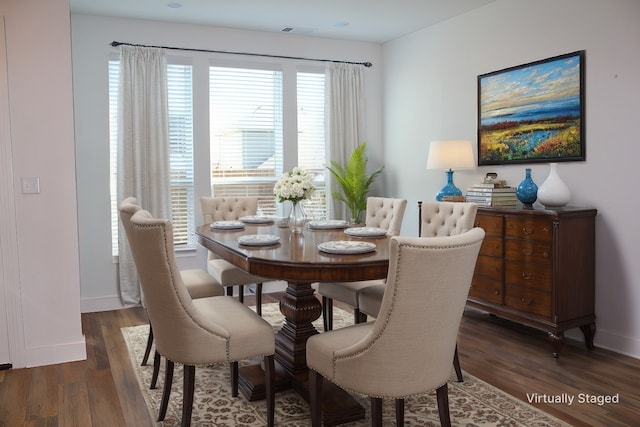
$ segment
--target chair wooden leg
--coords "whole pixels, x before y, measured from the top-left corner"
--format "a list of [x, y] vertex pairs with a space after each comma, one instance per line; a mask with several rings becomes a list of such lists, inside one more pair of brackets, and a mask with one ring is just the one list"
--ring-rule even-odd
[[362, 313], [358, 310], [360, 309], [354, 308], [354, 323], [359, 324], [359, 323], [363, 323], [367, 321], [367, 315], [363, 313]]
[[229, 296], [233, 296], [233, 286], [227, 286], [226, 289], [226, 295]]
[[163, 421], [165, 418], [169, 400], [171, 389], [173, 377], [174, 366], [174, 362], [166, 358], [165, 379], [161, 401], [159, 410], [158, 421]]
[[333, 329], [333, 299], [323, 296], [322, 300], [323, 322], [324, 330], [329, 331]]
[[464, 381], [462, 371], [460, 365], [458, 353], [458, 348], [456, 344], [454, 355], [454, 359], [453, 362], [458, 382], [462, 382]]
[[239, 302], [244, 303], [244, 285], [240, 285], [238, 286], [239, 290], [239, 294], [238, 296]]
[[257, 283], [256, 286], [256, 310], [258, 315], [262, 316], [262, 292], [263, 284], [261, 283]]
[[273, 427], [275, 418], [275, 370], [274, 355], [264, 356], [265, 372], [265, 388], [267, 407], [267, 413], [268, 427]]
[[237, 361], [235, 362], [231, 362], [230, 364], [231, 382], [231, 391], [232, 397], [237, 397], [238, 395], [238, 363]]
[[183, 399], [182, 416], [181, 427], [189, 427], [191, 423], [192, 410], [194, 397], [195, 379], [195, 366], [191, 365], [184, 365], [183, 392]]
[[146, 346], [144, 355], [142, 361], [141, 366], [145, 366], [147, 365], [151, 350], [153, 342], [153, 330], [150, 324], [149, 328], [149, 332]]
[[315, 371], [310, 369], [309, 372], [309, 395], [312, 427], [321, 427], [322, 422], [321, 418], [322, 412], [323, 377]]
[[451, 425], [449, 409], [448, 394], [448, 386], [446, 382], [445, 384], [440, 387], [436, 390], [440, 422], [442, 427], [450, 427]]
[[370, 398], [371, 404], [371, 427], [382, 427], [382, 408], [383, 400], [380, 398], [372, 397]]
[[395, 400], [396, 420], [396, 427], [400, 427], [404, 426], [404, 417], [405, 403], [404, 399], [397, 399]]
[[157, 381], [159, 374], [161, 359], [161, 355], [156, 351], [154, 354], [153, 370], [152, 375], [150, 387], [150, 389], [156, 389], [157, 385]]

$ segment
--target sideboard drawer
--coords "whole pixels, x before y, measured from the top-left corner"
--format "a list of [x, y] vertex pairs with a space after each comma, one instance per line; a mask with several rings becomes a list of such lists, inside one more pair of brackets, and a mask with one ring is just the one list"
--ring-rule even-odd
[[505, 239], [505, 258], [511, 259], [522, 260], [528, 262], [535, 262], [547, 264], [551, 264], [552, 249], [550, 242], [544, 241], [517, 239]]
[[502, 281], [480, 276], [474, 276], [472, 280], [469, 296], [473, 298], [477, 298], [498, 305], [502, 304]]
[[528, 288], [532, 288], [548, 292], [551, 291], [551, 267], [540, 264], [524, 262], [510, 261], [505, 263], [505, 283], [513, 284], [517, 284]]
[[476, 226], [483, 228], [486, 234], [503, 235], [503, 218], [499, 216], [487, 215], [483, 215], [478, 213], [476, 216]]
[[477, 259], [476, 264], [474, 275], [478, 275], [486, 277], [500, 281], [502, 281], [502, 277], [503, 261], [501, 258], [492, 257], [483, 255], [479, 255]]
[[543, 292], [538, 290], [517, 286], [507, 286], [505, 290], [505, 305], [516, 309], [522, 312], [534, 314], [547, 317], [551, 317], [551, 294], [548, 292]]
[[517, 238], [538, 240], [551, 241], [552, 237], [553, 227], [552, 223], [546, 219], [533, 217], [529, 218], [519, 217], [506, 217], [505, 222], [505, 236]]
[[503, 242], [502, 238], [498, 236], [488, 235], [485, 234], [485, 238], [484, 238], [479, 254], [497, 257], [502, 257], [503, 253]]

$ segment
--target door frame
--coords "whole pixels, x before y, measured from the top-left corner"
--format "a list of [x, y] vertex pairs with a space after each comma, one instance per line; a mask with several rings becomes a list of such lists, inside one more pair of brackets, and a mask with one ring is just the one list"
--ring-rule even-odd
[[[3, 237], [0, 242], [0, 345], [9, 351], [0, 353], [0, 367], [4, 368], [15, 367], [25, 367], [26, 359], [24, 339], [24, 326], [22, 320], [22, 310], [21, 287], [19, 267], [15, 188], [13, 172], [9, 87], [8, 63], [6, 46], [5, 17], [0, 15], [0, 189], [0, 233]], [[2, 360], [8, 356], [9, 360]]]

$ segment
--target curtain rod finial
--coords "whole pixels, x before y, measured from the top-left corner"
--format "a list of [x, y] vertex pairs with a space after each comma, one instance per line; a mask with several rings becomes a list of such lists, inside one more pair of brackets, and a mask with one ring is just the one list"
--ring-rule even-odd
[[371, 67], [372, 67], [372, 63], [370, 62], [364, 62], [363, 65], [368, 68]]
[[120, 45], [121, 43], [116, 41], [112, 41], [110, 44], [111, 46], [116, 47]]

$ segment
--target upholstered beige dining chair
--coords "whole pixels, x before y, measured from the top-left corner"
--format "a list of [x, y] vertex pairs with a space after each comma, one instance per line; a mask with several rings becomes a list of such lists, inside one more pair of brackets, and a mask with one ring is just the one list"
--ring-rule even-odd
[[388, 276], [379, 316], [372, 322], [362, 323], [315, 335], [308, 339], [306, 358], [310, 370], [309, 380], [312, 427], [321, 426], [323, 377], [347, 391], [370, 396], [372, 426], [382, 426], [382, 399], [387, 398], [395, 399], [397, 425], [404, 425], [404, 398], [436, 390], [440, 420], [443, 426], [450, 426], [447, 382], [451, 373], [451, 361], [453, 357], [459, 328], [478, 254], [485, 232], [480, 228], [475, 228], [459, 235], [429, 238], [396, 236], [391, 239]]
[[147, 310], [154, 332], [157, 351], [166, 359], [165, 383], [158, 418], [161, 422], [165, 416], [169, 400], [175, 363], [184, 364], [184, 378], [181, 426], [190, 426], [193, 402], [196, 366], [220, 363], [230, 363], [232, 376], [232, 395], [237, 396], [238, 370], [238, 360], [264, 356], [268, 426], [274, 426], [274, 366], [275, 336], [272, 326], [249, 308], [229, 296], [220, 296], [196, 299], [191, 298], [178, 271], [175, 261], [172, 224], [167, 220], [153, 218], [146, 210], [139, 210], [131, 218], [126, 232], [147, 304]]
[[[467, 231], [474, 227], [478, 204], [463, 202], [440, 202], [434, 201], [426, 202], [418, 201], [418, 231], [420, 237], [437, 237], [457, 235]], [[363, 316], [377, 318], [385, 289], [384, 284], [376, 284], [360, 291], [358, 305]], [[463, 376], [459, 361], [458, 352], [456, 347], [453, 361], [458, 381], [463, 382]]]
[[[208, 272], [227, 290], [227, 295], [233, 295], [233, 287], [238, 286], [239, 292], [238, 298], [240, 302], [244, 302], [244, 285], [255, 284], [256, 311], [262, 315], [262, 292], [263, 282], [269, 279], [253, 275], [241, 269], [209, 252], [207, 267]], [[241, 197], [231, 196], [229, 197], [201, 197], [200, 201], [204, 224], [210, 224], [216, 221], [224, 221], [237, 220], [244, 216], [249, 216], [257, 214], [258, 197]]]
[[[358, 295], [362, 289], [375, 285], [384, 285], [384, 279], [379, 280], [334, 283], [319, 283], [316, 290], [322, 297], [323, 323], [325, 331], [333, 329], [333, 300], [341, 301], [353, 307], [354, 313], [354, 323], [359, 323], [366, 320], [366, 316], [361, 315], [358, 303]], [[368, 197], [367, 202], [365, 220], [365, 226], [386, 229], [389, 236], [395, 236], [399, 234], [401, 229], [403, 218], [407, 203], [407, 199], [400, 199], [377, 197]]]
[[[193, 299], [224, 295], [224, 288], [210, 275], [205, 270], [199, 269], [188, 269], [180, 271], [181, 278], [191, 298]], [[141, 209], [135, 197], [127, 197], [119, 204], [119, 213], [125, 233], [130, 226], [130, 219], [135, 213]], [[156, 386], [161, 362], [159, 353], [156, 351], [154, 355], [153, 370], [150, 388], [154, 389]], [[153, 345], [153, 329], [150, 327], [146, 348], [141, 365], [146, 365]]]

